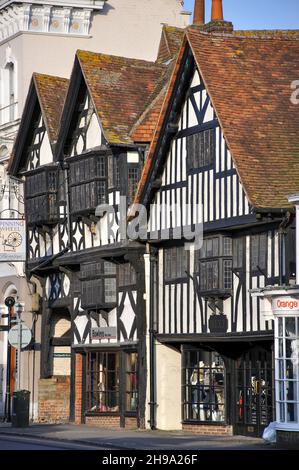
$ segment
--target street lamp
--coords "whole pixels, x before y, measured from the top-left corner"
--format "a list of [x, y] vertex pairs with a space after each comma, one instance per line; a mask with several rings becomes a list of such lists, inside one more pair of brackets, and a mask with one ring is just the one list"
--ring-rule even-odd
[[22, 325], [21, 316], [23, 309], [23, 307], [19, 302], [15, 304], [15, 312], [17, 316], [16, 322], [18, 326], [18, 336], [17, 357], [17, 379], [16, 390], [20, 390], [21, 386], [21, 358], [22, 338]]

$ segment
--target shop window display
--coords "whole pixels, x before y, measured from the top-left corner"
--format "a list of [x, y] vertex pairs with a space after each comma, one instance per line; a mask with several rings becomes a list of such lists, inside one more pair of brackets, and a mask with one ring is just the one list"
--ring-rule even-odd
[[98, 352], [96, 353], [89, 353], [87, 356], [87, 377], [86, 390], [87, 394], [86, 401], [86, 412], [107, 413], [119, 412], [119, 383], [120, 357], [119, 353]]
[[200, 350], [185, 350], [184, 355], [184, 371], [183, 394], [184, 400], [183, 405], [184, 421], [215, 422], [225, 422], [225, 369], [223, 359], [215, 352], [211, 352]]

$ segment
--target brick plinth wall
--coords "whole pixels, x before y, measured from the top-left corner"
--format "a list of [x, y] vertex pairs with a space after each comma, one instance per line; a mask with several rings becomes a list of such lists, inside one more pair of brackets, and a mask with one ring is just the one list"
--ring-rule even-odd
[[56, 376], [48, 379], [39, 379], [38, 406], [38, 421], [42, 423], [64, 423], [69, 421], [70, 409], [70, 376]]
[[85, 421], [86, 425], [107, 428], [115, 428], [119, 429], [120, 427], [120, 417], [118, 416], [114, 416], [105, 415], [101, 416], [87, 416], [85, 417]]
[[138, 428], [137, 423], [137, 419], [132, 417], [126, 417], [125, 420], [125, 428], [128, 429], [136, 429]]
[[192, 433], [200, 435], [213, 435], [228, 436], [232, 436], [233, 434], [233, 430], [232, 426], [210, 425], [201, 425], [183, 424], [182, 429], [184, 430], [183, 431]]
[[83, 356], [80, 354], [76, 354], [75, 363], [75, 424], [81, 424], [82, 422], [82, 398], [83, 400], [82, 393], [83, 371]]
[[277, 444], [281, 445], [282, 447], [299, 450], [299, 431], [284, 431], [278, 430], [277, 433]]

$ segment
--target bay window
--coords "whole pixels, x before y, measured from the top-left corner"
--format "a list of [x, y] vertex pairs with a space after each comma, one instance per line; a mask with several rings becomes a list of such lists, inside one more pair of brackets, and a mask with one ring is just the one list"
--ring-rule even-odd
[[275, 351], [276, 361], [276, 391], [277, 413], [277, 421], [281, 423], [299, 423], [299, 317], [291, 316], [279, 316], [275, 321], [277, 322], [276, 327]]
[[232, 252], [232, 238], [219, 235], [221, 236], [212, 237], [204, 239], [202, 248], [196, 258], [194, 270], [197, 275], [199, 275], [199, 284], [201, 292], [206, 293], [225, 294], [229, 294], [232, 288], [233, 253]]
[[91, 308], [113, 308], [116, 303], [116, 265], [110, 262], [102, 261], [97, 262], [83, 263], [81, 266], [80, 274], [81, 286], [81, 302], [82, 308], [90, 309]]

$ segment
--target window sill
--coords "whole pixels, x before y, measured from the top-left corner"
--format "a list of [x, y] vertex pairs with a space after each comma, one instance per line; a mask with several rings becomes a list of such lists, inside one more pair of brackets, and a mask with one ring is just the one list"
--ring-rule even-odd
[[188, 420], [183, 420], [182, 423], [184, 425], [191, 425], [200, 426], [204, 425], [213, 426], [218, 426], [225, 427], [230, 425], [226, 422], [206, 421]]
[[93, 411], [95, 412], [89, 411], [84, 413], [84, 416], [88, 417], [97, 416], [120, 416], [120, 412], [108, 412], [110, 411], [104, 412], [99, 412]]

